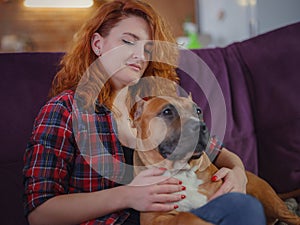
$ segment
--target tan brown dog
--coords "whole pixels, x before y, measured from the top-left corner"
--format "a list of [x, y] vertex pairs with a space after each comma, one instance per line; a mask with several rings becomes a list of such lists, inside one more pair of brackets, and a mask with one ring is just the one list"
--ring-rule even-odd
[[[135, 175], [147, 167], [157, 166], [158, 167], [165, 167], [171, 170], [171, 174], [175, 176], [183, 171], [190, 174], [195, 174], [196, 179], [201, 182], [195, 184], [197, 197], [192, 196], [192, 199], [202, 198], [202, 200], [196, 203], [198, 208], [208, 200], [217, 190], [220, 186], [221, 182], [212, 182], [211, 178], [217, 169], [210, 161], [207, 156], [203, 151], [209, 139], [209, 135], [204, 122], [203, 122], [201, 110], [190, 98], [176, 97], [154, 97], [149, 99], [138, 101], [132, 111], [133, 126], [137, 128], [137, 147], [134, 156]], [[278, 196], [269, 184], [257, 176], [247, 171], [246, 173], [248, 178], [247, 189], [247, 193], [250, 194], [260, 200], [264, 208], [268, 225], [274, 224], [278, 220], [285, 222], [291, 225], [300, 225], [300, 218], [290, 212], [283, 201]], [[176, 210], [168, 212], [153, 212], [141, 213], [141, 225], [156, 225], [160, 224], [169, 225], [207, 225], [211, 224], [188, 212], [189, 208], [185, 208], [184, 212]], [[193, 183], [192, 178], [193, 175], [186, 175], [189, 176], [189, 183]], [[179, 206], [179, 209], [183, 207]]]

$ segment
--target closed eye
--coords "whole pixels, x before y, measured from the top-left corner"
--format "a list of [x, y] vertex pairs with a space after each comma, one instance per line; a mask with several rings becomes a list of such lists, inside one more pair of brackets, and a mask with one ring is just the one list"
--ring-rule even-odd
[[122, 39], [123, 43], [127, 44], [128, 45], [135, 45], [135, 42], [124, 39]]

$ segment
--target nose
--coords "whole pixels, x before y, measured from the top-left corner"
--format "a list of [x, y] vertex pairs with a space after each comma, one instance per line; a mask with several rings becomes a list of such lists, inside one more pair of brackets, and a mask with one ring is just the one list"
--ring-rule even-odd
[[145, 61], [146, 61], [145, 49], [145, 45], [144, 43], [140, 41], [135, 47], [134, 50], [133, 54], [133, 58], [138, 60]]

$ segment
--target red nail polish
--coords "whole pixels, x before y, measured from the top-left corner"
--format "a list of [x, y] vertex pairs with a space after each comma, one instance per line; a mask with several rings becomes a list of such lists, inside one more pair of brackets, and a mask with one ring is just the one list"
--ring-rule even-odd
[[158, 168], [161, 170], [166, 171], [167, 169], [168, 168], [160, 167]]
[[185, 195], [181, 195], [181, 199], [185, 199], [187, 197]]
[[182, 181], [179, 181], [179, 185], [183, 184], [182, 183]]
[[217, 182], [217, 176], [213, 176], [211, 179], [211, 181], [215, 182], [216, 180]]
[[186, 190], [186, 188], [187, 187], [183, 186], [182, 185], [181, 190]]
[[177, 209], [179, 206], [178, 205], [174, 205], [174, 209]]

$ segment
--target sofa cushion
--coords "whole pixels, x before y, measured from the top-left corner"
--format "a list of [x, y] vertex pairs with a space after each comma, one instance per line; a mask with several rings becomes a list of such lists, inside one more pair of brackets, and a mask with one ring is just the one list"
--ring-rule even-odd
[[2, 182], [0, 186], [1, 199], [0, 203], [1, 219], [1, 224], [20, 225], [27, 223], [23, 215], [22, 197], [23, 191], [22, 177], [23, 157], [27, 142], [29, 139], [34, 120], [40, 108], [46, 101], [52, 79], [59, 63], [60, 53], [10, 53], [4, 54], [3, 52], [0, 56], [0, 68], [1, 74], [0, 91], [1, 89], [0, 101], [2, 101], [0, 127], [1, 139], [0, 162], [0, 178]]
[[225, 97], [226, 113], [226, 133], [223, 141], [226, 146], [241, 157], [247, 169], [258, 174], [269, 182], [277, 192], [288, 192], [300, 187], [300, 106], [299, 102], [300, 90], [299, 86], [300, 82], [299, 70], [300, 54], [300, 22], [268, 32], [242, 42], [234, 43], [224, 48], [200, 49], [191, 51], [204, 61], [206, 66], [200, 65], [189, 55], [192, 53], [181, 52], [179, 68], [184, 67], [184, 70], [178, 69], [181, 80], [181, 86], [188, 92], [192, 92], [194, 100], [203, 108], [205, 117], [211, 127], [211, 107], [208, 103], [207, 95], [214, 95], [203, 90], [199, 82], [205, 83], [206, 79], [201, 77], [211, 71], [218, 81]]
[[241, 60], [245, 66], [245, 75], [247, 79], [248, 87], [251, 98], [255, 129], [258, 142], [259, 175], [266, 179], [278, 192], [287, 192], [300, 187], [300, 103], [299, 99], [300, 95], [300, 47], [299, 43], [300, 37], [300, 23], [295, 23], [237, 44]]
[[[182, 51], [180, 57], [178, 73], [180, 77], [180, 86], [187, 92], [191, 92], [194, 100], [204, 110], [204, 118], [212, 134], [220, 138], [225, 147], [236, 153], [241, 157], [246, 168], [252, 172], [257, 173], [257, 146], [250, 101], [243, 69], [243, 65], [241, 65], [235, 43], [225, 48], [204, 49], [200, 49], [189, 51]], [[224, 131], [220, 131], [220, 127], [225, 126]]]

